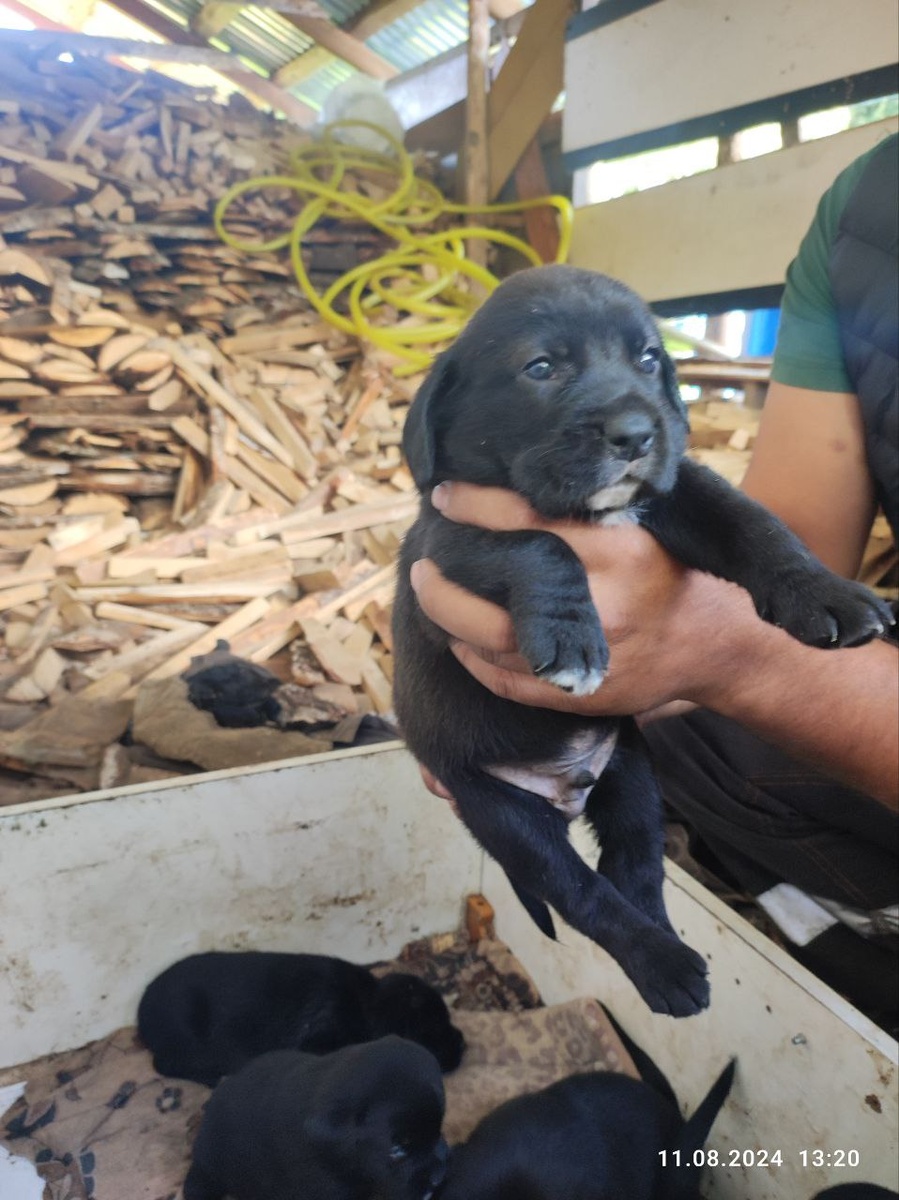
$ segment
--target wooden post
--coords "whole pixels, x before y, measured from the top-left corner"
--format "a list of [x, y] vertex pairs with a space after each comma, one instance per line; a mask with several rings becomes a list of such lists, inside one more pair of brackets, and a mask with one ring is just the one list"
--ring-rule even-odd
[[[548, 207], [527, 209], [524, 216], [527, 239], [545, 263], [555, 262], [558, 254], [560, 238], [556, 210]], [[519, 200], [532, 199], [549, 194], [550, 190], [539, 143], [539, 137], [535, 136], [522, 155], [515, 169], [514, 178]]]
[[[488, 200], [489, 179], [488, 134], [489, 24], [490, 20], [488, 0], [469, 0], [468, 90], [466, 108], [464, 159], [466, 203], [484, 205]], [[468, 250], [469, 257], [482, 265], [486, 263], [487, 245], [481, 239], [469, 243]], [[479, 225], [481, 220], [474, 216], [472, 222]]]

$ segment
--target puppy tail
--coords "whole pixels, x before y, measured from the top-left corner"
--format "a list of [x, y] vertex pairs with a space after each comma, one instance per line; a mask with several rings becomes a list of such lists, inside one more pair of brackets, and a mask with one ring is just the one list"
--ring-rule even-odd
[[671, 1191], [663, 1193], [669, 1200], [694, 1200], [699, 1194], [697, 1190], [702, 1158], [698, 1152], [703, 1148], [716, 1118], [730, 1091], [735, 1073], [736, 1059], [731, 1059], [693, 1114], [684, 1124], [673, 1148], [679, 1152], [680, 1167], [670, 1168], [673, 1179], [677, 1181]]

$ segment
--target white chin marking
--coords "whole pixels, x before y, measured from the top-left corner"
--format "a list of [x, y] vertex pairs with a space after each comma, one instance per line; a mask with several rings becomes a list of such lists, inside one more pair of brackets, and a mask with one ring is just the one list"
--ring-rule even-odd
[[598, 524], [604, 527], [610, 527], [637, 524], [639, 520], [638, 514], [635, 510], [628, 508], [609, 511], [600, 516], [598, 520]]
[[565, 670], [550, 674], [543, 675], [542, 678], [570, 694], [576, 696], [583, 696], [590, 695], [597, 691], [603, 681], [603, 673], [598, 670], [585, 670], [581, 671]]
[[624, 508], [631, 501], [639, 486], [639, 481], [633, 480], [625, 480], [602, 489], [593, 494], [587, 501], [587, 507], [593, 511], [604, 511]]

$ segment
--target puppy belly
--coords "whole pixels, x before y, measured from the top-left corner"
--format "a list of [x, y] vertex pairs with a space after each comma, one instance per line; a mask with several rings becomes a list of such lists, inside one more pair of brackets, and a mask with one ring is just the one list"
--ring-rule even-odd
[[582, 815], [589, 794], [613, 754], [617, 741], [617, 727], [610, 731], [586, 731], [571, 738], [557, 758], [545, 762], [525, 764], [497, 764], [484, 769], [493, 776], [531, 793], [541, 796], [571, 820]]

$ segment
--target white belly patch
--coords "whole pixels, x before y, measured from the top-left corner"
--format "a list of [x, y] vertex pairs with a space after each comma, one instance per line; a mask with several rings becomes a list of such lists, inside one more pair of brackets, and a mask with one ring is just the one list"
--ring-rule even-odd
[[611, 757], [617, 742], [617, 727], [606, 733], [586, 731], [571, 739], [558, 758], [550, 762], [508, 765], [500, 764], [485, 768], [493, 776], [544, 798], [570, 820], [582, 815], [589, 794]]

